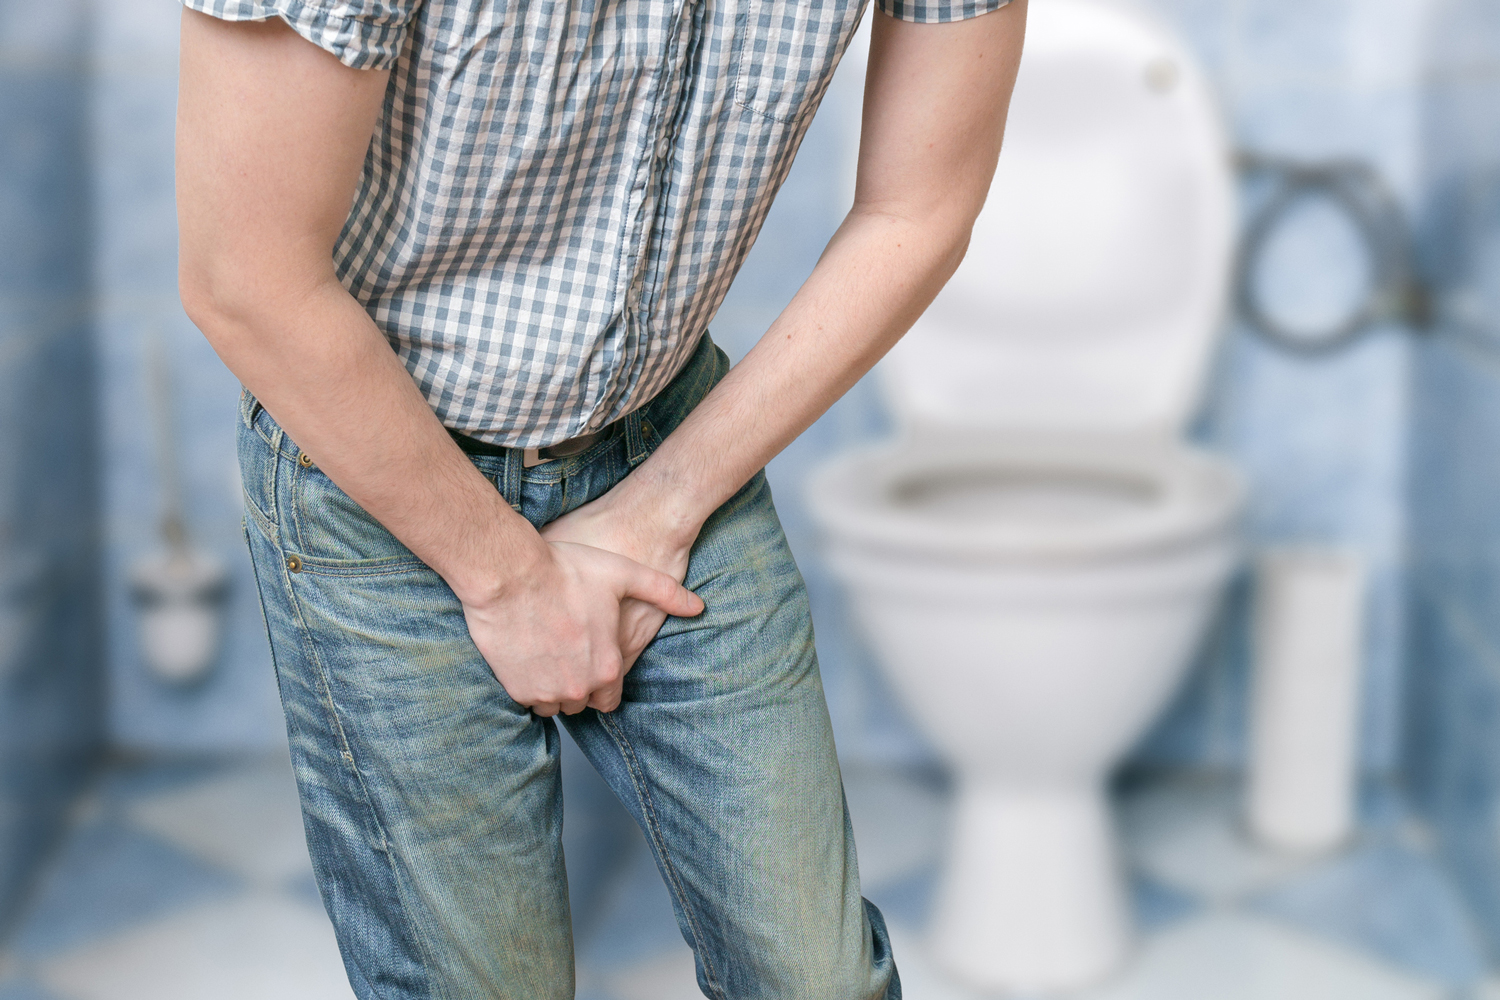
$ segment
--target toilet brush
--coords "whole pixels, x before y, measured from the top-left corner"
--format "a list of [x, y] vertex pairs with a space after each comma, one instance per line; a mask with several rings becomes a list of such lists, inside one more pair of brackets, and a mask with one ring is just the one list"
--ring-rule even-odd
[[227, 572], [221, 560], [191, 544], [186, 527], [177, 459], [178, 451], [170, 404], [171, 394], [166, 360], [159, 339], [152, 330], [147, 336], [150, 400], [158, 454], [158, 469], [163, 511], [160, 529], [164, 550], [138, 560], [129, 571], [130, 589], [138, 615], [140, 650], [145, 667], [154, 678], [175, 686], [189, 686], [205, 679], [217, 659], [222, 641]]

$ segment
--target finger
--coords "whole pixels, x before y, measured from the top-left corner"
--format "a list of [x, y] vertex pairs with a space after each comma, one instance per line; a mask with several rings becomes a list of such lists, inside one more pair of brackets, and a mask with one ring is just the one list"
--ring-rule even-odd
[[604, 687], [593, 693], [587, 703], [589, 707], [601, 712], [611, 712], [618, 707], [622, 699], [623, 681], [617, 681]]
[[576, 700], [570, 700], [559, 703], [560, 709], [564, 715], [576, 715], [583, 711], [589, 704], [589, 699], [580, 699]]
[[642, 651], [654, 640], [666, 619], [666, 615], [654, 606], [628, 597], [621, 605], [619, 640], [620, 652], [627, 671]]
[[531, 710], [534, 715], [544, 718], [554, 716], [559, 712], [560, 708], [559, 703], [553, 702], [543, 702], [531, 706]]
[[705, 609], [701, 599], [668, 575], [639, 564], [634, 564], [634, 570], [627, 578], [623, 596], [636, 598], [651, 604], [670, 615], [681, 617], [694, 617]]

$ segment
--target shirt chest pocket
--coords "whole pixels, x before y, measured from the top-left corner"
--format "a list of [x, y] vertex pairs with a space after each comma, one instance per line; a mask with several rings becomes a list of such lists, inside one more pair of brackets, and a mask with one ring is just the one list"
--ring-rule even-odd
[[739, 0], [746, 14], [743, 30], [738, 33], [738, 64], [735, 88], [735, 103], [757, 114], [783, 122], [795, 122], [814, 111], [857, 24], [866, 0]]

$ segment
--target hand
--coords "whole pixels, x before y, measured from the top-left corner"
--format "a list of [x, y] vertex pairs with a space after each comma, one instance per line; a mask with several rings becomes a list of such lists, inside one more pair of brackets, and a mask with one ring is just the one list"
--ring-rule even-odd
[[[671, 531], [652, 522], [649, 517], [630, 509], [617, 489], [558, 518], [541, 529], [542, 537], [550, 542], [582, 544], [620, 555], [665, 574], [680, 583], [685, 577], [692, 544], [698, 531]], [[623, 678], [643, 650], [656, 637], [668, 613], [691, 617], [630, 596], [621, 602], [617, 643], [622, 659], [621, 679], [596, 693], [597, 701], [610, 707], [600, 709], [608, 712], [618, 705]], [[601, 708], [591, 700], [590, 707]]]
[[471, 637], [510, 696], [539, 716], [581, 712], [586, 706], [609, 712], [618, 706], [623, 677], [635, 655], [626, 660], [619, 638], [623, 604], [650, 608], [654, 614], [692, 616], [702, 612], [702, 602], [673, 577], [601, 548], [558, 540], [542, 546], [536, 563], [509, 586], [484, 599], [461, 599]]

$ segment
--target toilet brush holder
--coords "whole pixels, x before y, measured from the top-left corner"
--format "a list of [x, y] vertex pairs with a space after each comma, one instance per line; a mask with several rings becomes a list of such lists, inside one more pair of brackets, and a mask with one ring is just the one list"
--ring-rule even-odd
[[1351, 836], [1354, 826], [1357, 773], [1357, 738], [1361, 685], [1366, 582], [1365, 564], [1356, 552], [1331, 548], [1291, 547], [1267, 551], [1258, 558], [1256, 567], [1249, 769], [1246, 794], [1246, 821], [1253, 838], [1270, 847], [1300, 853], [1317, 853], [1336, 848]]
[[141, 559], [130, 573], [131, 592], [138, 612], [140, 648], [144, 664], [153, 677], [172, 686], [190, 686], [206, 678], [218, 656], [223, 640], [224, 605], [227, 594], [227, 570], [219, 560], [203, 552], [187, 549]]

